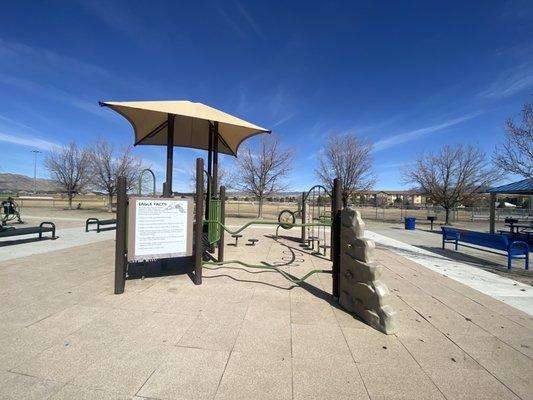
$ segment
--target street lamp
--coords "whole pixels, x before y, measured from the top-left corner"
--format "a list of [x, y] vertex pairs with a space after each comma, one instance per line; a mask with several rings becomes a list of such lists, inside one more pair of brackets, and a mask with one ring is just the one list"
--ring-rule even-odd
[[36, 186], [37, 186], [36, 182], [36, 178], [37, 160], [37, 154], [42, 153], [41, 151], [37, 150], [30, 151], [34, 153], [34, 184], [33, 193], [35, 196], [36, 192]]

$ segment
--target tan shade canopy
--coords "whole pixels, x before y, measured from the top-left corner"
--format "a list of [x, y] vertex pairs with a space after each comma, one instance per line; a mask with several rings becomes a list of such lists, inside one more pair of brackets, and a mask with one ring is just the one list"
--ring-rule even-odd
[[135, 101], [133, 102], [100, 102], [100, 106], [107, 106], [125, 117], [133, 126], [135, 133], [135, 145], [167, 145], [167, 123], [169, 114], [175, 115], [173, 133], [175, 146], [209, 150], [209, 123], [218, 122], [219, 142], [218, 152], [236, 156], [239, 146], [245, 139], [260, 133], [271, 133], [266, 129], [201, 103], [186, 101]]

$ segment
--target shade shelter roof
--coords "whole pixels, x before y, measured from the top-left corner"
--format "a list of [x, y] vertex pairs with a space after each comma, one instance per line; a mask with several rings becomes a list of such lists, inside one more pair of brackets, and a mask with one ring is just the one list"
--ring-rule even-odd
[[173, 127], [173, 146], [209, 150], [210, 125], [217, 123], [219, 143], [217, 152], [236, 156], [240, 144], [249, 137], [262, 133], [270, 133], [269, 130], [236, 117], [201, 103], [183, 100], [179, 101], [143, 101], [121, 102], [100, 102], [100, 106], [107, 106], [123, 116], [128, 120], [134, 129], [135, 135], [135, 145], [154, 145], [167, 146], [169, 142], [168, 137], [169, 114], [174, 116]]
[[491, 188], [487, 190], [487, 193], [502, 194], [516, 194], [529, 195], [533, 195], [533, 179], [525, 179], [520, 181], [519, 181], [500, 186]]

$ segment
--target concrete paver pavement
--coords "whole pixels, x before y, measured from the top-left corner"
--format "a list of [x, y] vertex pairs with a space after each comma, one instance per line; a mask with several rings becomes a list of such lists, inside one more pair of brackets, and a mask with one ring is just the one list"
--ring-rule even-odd
[[[385, 266], [383, 279], [393, 294], [399, 329], [397, 335], [387, 336], [370, 328], [342, 310], [331, 299], [331, 275], [316, 275], [305, 285], [295, 287], [277, 273], [225, 268], [204, 271], [204, 284], [195, 287], [187, 275], [150, 277], [127, 281], [124, 295], [113, 295], [114, 241], [98, 242], [0, 261], [0, 398], [101, 399], [409, 399], [533, 399], [533, 381], [529, 378], [533, 367], [533, 318], [519, 310], [379, 246], [376, 252], [377, 261]], [[252, 229], [245, 236], [259, 238], [257, 246], [226, 246], [226, 259], [237, 258], [250, 262], [283, 261], [294, 255], [295, 261], [285, 269], [298, 276], [310, 269], [331, 267], [329, 261], [310, 255], [291, 240], [273, 241], [266, 229]]]

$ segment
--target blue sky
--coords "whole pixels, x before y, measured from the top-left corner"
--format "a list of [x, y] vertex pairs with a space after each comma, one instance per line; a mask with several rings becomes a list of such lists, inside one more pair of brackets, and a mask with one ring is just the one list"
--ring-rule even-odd
[[[106, 136], [119, 146], [133, 143], [132, 129], [124, 119], [97, 104], [99, 100], [136, 100], [185, 99], [202, 102], [273, 130], [296, 155], [290, 183], [295, 190], [303, 190], [315, 182], [314, 170], [318, 155], [328, 135], [354, 132], [375, 142], [374, 159], [378, 189], [401, 189], [400, 169], [422, 152], [437, 148], [445, 143], [469, 142], [491, 153], [503, 136], [505, 118], [518, 116], [522, 104], [533, 101], [533, 1], [438, 2], [408, 1], [291, 2], [230, 0], [217, 2], [139, 1], [66, 1], [5, 1], [0, 16], [0, 171], [33, 175], [33, 148], [48, 151], [52, 146], [74, 140], [84, 145], [99, 136]], [[189, 190], [189, 174], [195, 158], [204, 152], [178, 148], [175, 153], [175, 190]], [[134, 150], [152, 164], [158, 176], [163, 177], [164, 148], [144, 146]], [[224, 156], [221, 162], [231, 168], [234, 159]], [[41, 164], [38, 176], [46, 176]]]

